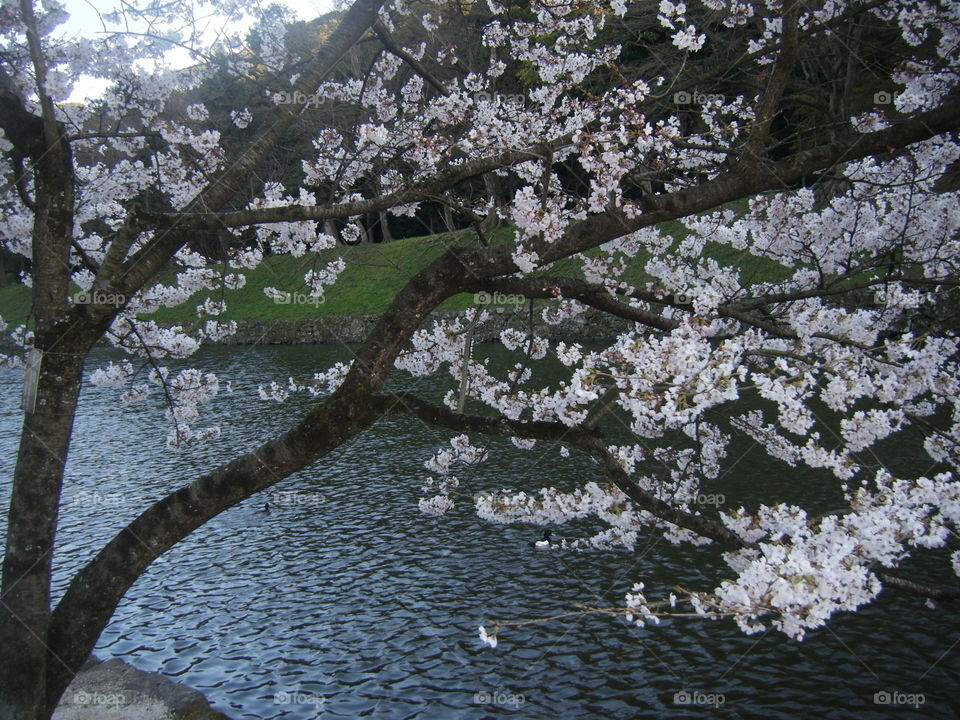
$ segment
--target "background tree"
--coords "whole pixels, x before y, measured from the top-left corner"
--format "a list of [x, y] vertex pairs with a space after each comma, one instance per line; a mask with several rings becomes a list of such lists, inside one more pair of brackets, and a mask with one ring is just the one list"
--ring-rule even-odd
[[[507, 434], [522, 446], [550, 438], [598, 460], [597, 476], [566, 490], [476, 495], [478, 515], [494, 522], [560, 523], [593, 514], [610, 530], [576, 542], [594, 547], [631, 546], [640, 528], [656, 528], [673, 541], [720, 545], [734, 578], [657, 604], [635, 585], [622, 608], [641, 623], [684, 602], [704, 616], [732, 617], [749, 633], [769, 621], [792, 637], [875, 598], [883, 584], [948, 596], [886, 572], [919, 547], [946, 554], [954, 545], [960, 512], [957, 341], [946, 327], [910, 331], [916, 308], [934, 305], [957, 284], [959, 203], [940, 180], [956, 160], [958, 7], [953, 3], [749, 3], [710, 0], [703, 6], [609, 2], [413, 6], [361, 0], [326, 24], [330, 32], [298, 59], [283, 42], [284, 15], [268, 9], [250, 45], [243, 33], [218, 39], [232, 76], [264, 85], [262, 98], [219, 115], [199, 101], [170, 116], [183, 94], [223, 72], [188, 6], [124, 6], [127, 21], [149, 23], [152, 32], [66, 42], [55, 33], [62, 6], [4, 5], [0, 114], [5, 140], [2, 234], [9, 250], [31, 258], [32, 323], [10, 334], [38, 374], [35, 398], [26, 411], [10, 496], [0, 607], [0, 665], [0, 715], [18, 720], [48, 717], [130, 585], [163, 553], [209, 519], [323, 457], [389, 413], [406, 413], [461, 434], [428, 461], [436, 494], [421, 501], [422, 510], [440, 515], [469, 490], [453, 472], [484, 459], [470, 435]], [[303, 388], [319, 395], [314, 408], [256, 449], [183, 484], [118, 531], [50, 607], [50, 574], [62, 481], [85, 358], [104, 339], [134, 358], [92, 371], [90, 382], [119, 389], [127, 402], [163, 395], [174, 448], [217, 439], [220, 428], [195, 429], [203, 406], [218, 394], [217, 379], [180, 362], [233, 330], [218, 320], [223, 288], [237, 287], [267, 253], [304, 256], [335, 245], [322, 223], [340, 220], [355, 238], [360, 217], [386, 212], [407, 217], [425, 202], [441, 202], [478, 231], [459, 238], [400, 291], [348, 365], [322, 369]], [[441, 301], [459, 293], [544, 299], [543, 322], [555, 322], [591, 307], [632, 322], [632, 328], [600, 351], [507, 329], [499, 338], [518, 362], [502, 374], [486, 364], [470, 338], [490, 314], [479, 309], [454, 322], [429, 317]], [[702, 508], [693, 499], [719, 476], [731, 433], [745, 433], [787, 464], [825, 468], [845, 509], [820, 515], [774, 497], [761, 507]], [[864, 450], [910, 424], [922, 428], [934, 472], [897, 478], [872, 465]], [[421, 375], [450, 371], [452, 386], [443, 406], [383, 389], [394, 370]], [[314, 145], [297, 180], [262, 173], [295, 129], [312, 128]], [[158, 308], [192, 302], [197, 291], [213, 292], [197, 309], [206, 322], [194, 331], [161, 327], [149, 318]], [[80, 71], [113, 83], [99, 102], [87, 108], [59, 103]], [[709, 252], [719, 246], [779, 268], [778, 279], [760, 278], [748, 263], [720, 264]], [[344, 267], [338, 259], [306, 273], [304, 287], [320, 296]], [[186, 71], [170, 71], [162, 61], [171, 42], [206, 59]], [[230, 233], [226, 262], [190, 250], [197, 238]], [[847, 44], [868, 45], [873, 27], [903, 39], [863, 58]], [[559, 386], [538, 381], [537, 370], [552, 359], [570, 368]], [[350, 123], [326, 125], [316, 106], [330, 101]], [[641, 287], [626, 281], [623, 268], [640, 261], [650, 281]], [[516, 226], [512, 239], [488, 238], [489, 218]], [[825, 87], [819, 81], [844, 59], [844, 83]], [[891, 68], [882, 90], [869, 93], [877, 68]], [[615, 415], [626, 422], [630, 436], [611, 440]], [[273, 381], [260, 395], [281, 400], [288, 391]], [[235, 22], [241, 11], [227, 1], [214, 9]], [[756, 397], [761, 408], [745, 413], [736, 401]], [[445, 34], [442, 29], [468, 26], [480, 36]], [[657, 228], [682, 220], [675, 238]], [[960, 553], [942, 560], [960, 571]], [[161, 271], [179, 267], [172, 284]]]

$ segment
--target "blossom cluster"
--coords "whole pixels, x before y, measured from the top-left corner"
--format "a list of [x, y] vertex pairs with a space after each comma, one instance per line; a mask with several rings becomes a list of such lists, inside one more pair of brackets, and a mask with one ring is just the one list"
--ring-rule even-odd
[[[561, 543], [568, 549], [633, 548], [641, 532], [658, 532], [674, 543], [706, 544], [699, 520], [735, 533], [747, 546], [724, 556], [736, 577], [682, 598], [704, 617], [732, 617], [748, 633], [767, 622], [798, 640], [836, 612], [856, 609], [875, 598], [882, 585], [875, 568], [894, 567], [916, 549], [943, 549], [957, 528], [960, 461], [960, 373], [957, 336], [917, 323], [956, 283], [960, 250], [960, 196], [943, 178], [960, 158], [960, 144], [946, 135], [831, 167], [831, 184], [767, 192], [679, 218], [681, 228], [639, 227], [646, 218], [672, 218], [676, 198], [729, 172], [757, 125], [757, 110], [785, 37], [782, 3], [739, 0], [658, 1], [653, 22], [682, 65], [699, 59], [735, 28], [728, 54], [748, 57], [757, 82], [692, 102], [675, 98], [676, 77], [641, 73], [607, 30], [633, 10], [625, 0], [530, 3], [521, 14], [489, 0], [476, 51], [443, 32], [460, 8], [433, 3], [416, 19], [417, 36], [395, 33], [400, 52], [376, 52], [364, 78], [330, 73], [312, 88], [284, 39], [289, 13], [276, 5], [251, 11], [238, 0], [190, 3], [128, 3], [104, 22], [134, 31], [94, 43], [57, 34], [66, 8], [44, 2], [37, 20], [48, 72], [39, 84], [22, 23], [12, 22], [0, 39], [11, 85], [35, 114], [45, 98], [71, 137], [75, 160], [72, 241], [63, 256], [71, 285], [115, 305], [106, 339], [128, 357], [93, 370], [90, 381], [128, 403], [163, 398], [171, 447], [218, 439], [220, 428], [194, 429], [222, 386], [216, 374], [185, 366], [202, 346], [234, 334], [237, 323], [223, 320], [231, 296], [270, 255], [303, 259], [306, 293], [321, 298], [347, 269], [347, 259], [328, 255], [339, 240], [317, 217], [338, 218], [340, 241], [359, 242], [368, 212], [416, 216], [424, 202], [441, 201], [467, 215], [513, 226], [499, 278], [470, 278], [519, 282], [557, 272], [585, 291], [541, 303], [532, 323], [492, 333], [509, 363], [494, 363], [472, 338], [490, 328], [490, 310], [473, 308], [457, 317], [426, 317], [393, 362], [396, 370], [449, 383], [443, 403], [451, 411], [577, 430], [614, 417], [628, 437], [595, 451], [609, 462], [568, 487], [481, 492], [473, 499], [477, 515], [490, 522], [602, 526]], [[294, 181], [266, 178], [228, 214], [254, 219], [225, 225], [225, 261], [215, 262], [186, 242], [164, 259], [166, 273], [121, 297], [103, 268], [121, 266], [125, 277], [169, 234], [134, 222], [140, 211], [163, 218], [206, 212], [210, 189], [241, 160], [228, 149], [239, 138], [267, 138], [276, 117], [310, 131]], [[864, 135], [890, 126], [901, 115], [938, 107], [958, 84], [958, 4], [880, 3], [864, 12], [898, 30], [906, 46], [927, 48], [889, 73], [890, 100], [838, 123]], [[785, 466], [811, 468], [844, 492], [844, 511], [813, 517], [806, 508], [763, 500], [705, 505], [729, 466], [732, 443], [745, 436]], [[13, 180], [0, 190], [0, 238], [9, 253], [34, 258], [34, 173], [18, 170], [9, 137], [0, 137], [0, 171]], [[461, 434], [428, 458], [419, 509], [439, 517], [453, 508], [464, 478], [486, 459], [488, 448]], [[632, 320], [604, 346], [550, 341], [543, 327], [578, 318], [593, 303]], [[904, 478], [875, 470], [872, 452], [908, 428], [918, 429], [936, 472]], [[229, 59], [172, 69], [164, 47], [200, 49], [206, 14], [235, 21], [257, 14], [256, 43], [237, 32], [224, 32], [213, 56]], [[353, 366], [340, 363], [302, 378], [265, 377], [256, 392], [265, 401], [283, 402], [299, 391], [320, 399], [338, 391]], [[264, 85], [260, 97], [218, 113], [195, 92], [219, 71]], [[850, 0], [832, 0], [800, 7], [799, 28], [812, 37], [856, 8]], [[97, 103], [65, 102], [80, 75], [110, 80]], [[643, 624], [658, 616], [639, 582], [624, 605]], [[398, 0], [383, 5], [378, 20], [391, 33], [415, 11]], [[20, 365], [33, 333], [24, 325], [7, 332], [19, 351], [0, 358], [2, 368]], [[624, 234], [590, 245], [588, 221], [601, 218]], [[188, 306], [192, 324], [162, 326], [154, 312]], [[539, 448], [531, 434], [516, 430], [511, 443], [522, 452]], [[662, 511], [641, 510], [629, 500], [626, 482]], [[502, 93], [512, 74], [524, 77], [521, 92]], [[283, 300], [285, 290], [264, 286], [266, 297]], [[83, 303], [72, 296], [63, 306], [78, 315]], [[496, 633], [481, 629], [481, 640], [495, 647]]]

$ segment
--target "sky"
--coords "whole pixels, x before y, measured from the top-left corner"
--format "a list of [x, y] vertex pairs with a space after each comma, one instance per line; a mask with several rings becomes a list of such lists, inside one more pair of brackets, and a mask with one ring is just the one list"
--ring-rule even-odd
[[[66, 36], [73, 37], [77, 35], [96, 38], [103, 28], [99, 14], [109, 12], [120, 4], [119, 0], [62, 0], [71, 18], [58, 30]], [[310, 20], [333, 9], [333, 0], [282, 0], [282, 3], [291, 8], [300, 20]], [[106, 86], [107, 82], [81, 77], [68, 101], [81, 102], [85, 99], [99, 95]], [[192, 63], [187, 51], [175, 51], [171, 57], [173, 64], [186, 66]], [[257, 0], [251, 0], [250, 6], [257, 4]], [[272, 4], [269, 0], [265, 0], [265, 4]]]
[[[71, 17], [66, 26], [73, 32], [83, 34], [94, 34], [102, 27], [98, 17], [98, 11], [105, 14], [121, 4], [118, 0], [64, 0], [64, 4]], [[281, 2], [294, 10], [300, 19], [308, 20], [331, 10], [333, 6], [333, 0], [286, 0]], [[250, 5], [257, 4], [256, 0], [251, 0]], [[271, 4], [269, 0], [264, 4]]]

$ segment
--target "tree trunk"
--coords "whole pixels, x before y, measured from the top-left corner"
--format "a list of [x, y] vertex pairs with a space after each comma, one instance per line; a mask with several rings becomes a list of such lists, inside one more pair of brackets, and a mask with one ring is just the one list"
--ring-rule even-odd
[[391, 242], [393, 239], [389, 225], [389, 214], [383, 210], [378, 213], [382, 242]]
[[493, 202], [491, 207], [486, 216], [486, 221], [489, 229], [492, 230], [500, 227], [501, 224], [498, 210], [504, 206], [504, 203], [500, 189], [500, 184], [494, 173], [486, 173], [482, 177], [486, 193]]
[[333, 220], [325, 220], [323, 226], [323, 232], [328, 235], [334, 238], [335, 242], [340, 242], [340, 237], [338, 228], [336, 224]]
[[46, 641], [50, 617], [50, 572], [64, 470], [82, 374], [83, 353], [56, 352], [63, 348], [56, 346], [42, 357], [35, 411], [25, 416], [10, 498], [5, 552], [2, 571], [2, 604], [0, 608], [0, 644], [5, 658], [0, 664], [0, 718], [7, 720], [43, 720], [47, 719], [45, 682], [48, 653]]
[[[41, 147], [34, 157], [35, 200], [32, 245], [33, 283], [32, 298], [35, 329], [34, 347], [40, 352], [35, 399], [25, 410], [8, 511], [6, 543], [0, 580], [0, 645], [5, 659], [0, 665], [0, 717], [4, 720], [39, 720], [47, 718], [45, 688], [48, 651], [47, 636], [51, 617], [50, 598], [51, 570], [62, 482], [86, 352], [92, 344], [84, 341], [84, 323], [68, 317], [69, 274], [74, 202], [72, 154], [61, 127], [54, 121], [50, 99], [40, 96], [44, 112], [42, 134], [36, 141]], [[33, 18], [25, 11], [27, 26], [35, 33]]]

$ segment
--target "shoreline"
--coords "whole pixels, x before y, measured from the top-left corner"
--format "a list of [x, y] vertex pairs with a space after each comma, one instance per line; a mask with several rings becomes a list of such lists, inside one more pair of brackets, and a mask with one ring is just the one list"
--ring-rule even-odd
[[[362, 344], [380, 318], [380, 314], [358, 314], [287, 320], [237, 320], [237, 333], [216, 342], [207, 341], [203, 344], [213, 346], [330, 344], [335, 343]], [[555, 325], [544, 322], [537, 307], [534, 317], [536, 335], [547, 339], [575, 342], [611, 341], [634, 325], [631, 321], [589, 308], [578, 316], [566, 319]], [[491, 322], [475, 331], [474, 342], [497, 342], [500, 332], [508, 327], [523, 330], [529, 318], [528, 310], [502, 307], [490, 308], [493, 317]], [[462, 317], [466, 311], [435, 311], [420, 327], [425, 327], [429, 319]], [[0, 352], [20, 351], [19, 347], [12, 344], [4, 334], [0, 339]], [[96, 347], [111, 347], [102, 338]], [[185, 332], [190, 333], [194, 328], [189, 326]], [[162, 327], [174, 327], [165, 322]]]
[[[337, 343], [362, 343], [382, 316], [374, 315], [344, 315], [281, 321], [259, 320], [238, 320], [236, 333], [215, 344], [219, 345], [287, 345]], [[548, 339], [582, 342], [614, 339], [634, 324], [629, 321], [590, 308], [576, 317], [566, 319], [555, 325], [544, 323], [537, 308], [534, 318], [537, 335]], [[474, 342], [496, 341], [501, 331], [507, 328], [522, 329], [529, 318], [528, 311], [511, 306], [490, 308], [493, 320], [476, 331]], [[431, 319], [464, 317], [464, 311], [438, 311], [431, 314], [422, 327]]]

